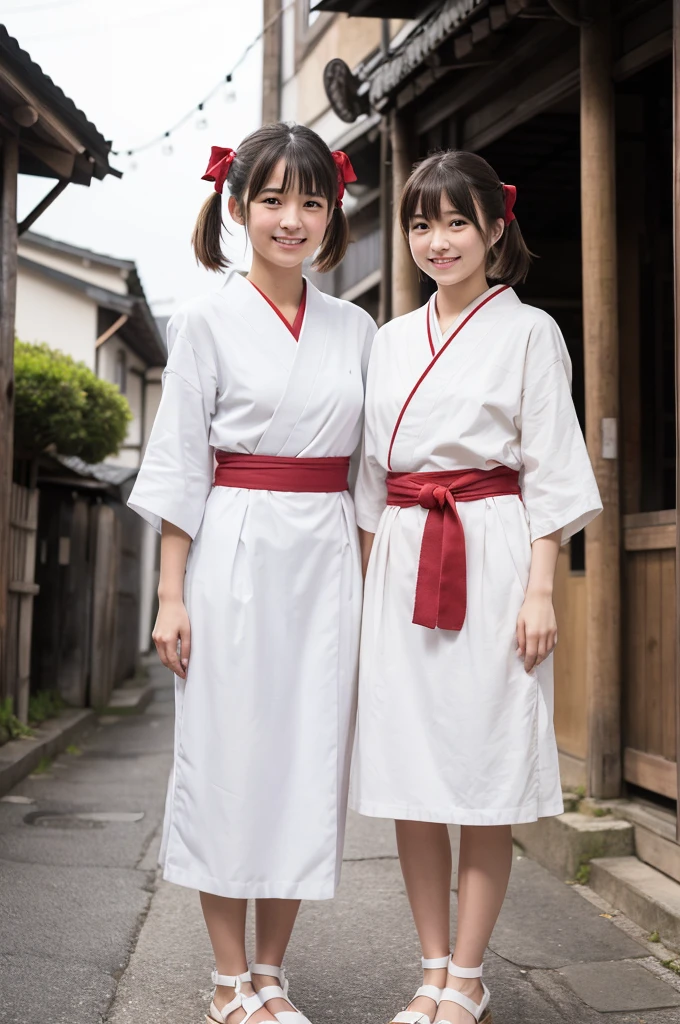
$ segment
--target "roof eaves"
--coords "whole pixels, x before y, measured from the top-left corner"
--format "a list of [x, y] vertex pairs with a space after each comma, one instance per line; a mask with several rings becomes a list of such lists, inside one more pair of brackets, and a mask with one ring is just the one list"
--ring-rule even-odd
[[460, 28], [464, 27], [479, 11], [488, 5], [488, 0], [447, 0], [447, 2], [428, 18], [424, 19], [420, 28], [413, 33], [396, 53], [378, 67], [370, 78], [369, 97], [371, 108], [379, 110], [388, 104], [390, 97], [403, 82], [424, 63], [429, 56], [443, 43]]
[[127, 260], [99, 253], [33, 232], [29, 230], [23, 233], [21, 237], [21, 244], [28, 244], [44, 250], [57, 252], [84, 259], [103, 266], [116, 268], [130, 272], [135, 270], [135, 263], [131, 260]]
[[123, 295], [93, 284], [80, 278], [26, 257], [19, 254], [18, 259], [18, 267], [42, 275], [66, 287], [72, 288], [84, 294], [93, 301], [102, 306], [118, 312], [128, 314], [132, 313], [138, 300], [133, 296]]
[[26, 83], [44, 103], [60, 115], [73, 131], [77, 133], [83, 144], [95, 161], [95, 177], [102, 178], [111, 173], [120, 177], [120, 173], [109, 165], [108, 158], [111, 148], [111, 142], [107, 140], [85, 114], [41, 68], [8, 32], [5, 26], [0, 23], [0, 61], [5, 62], [18, 72]]

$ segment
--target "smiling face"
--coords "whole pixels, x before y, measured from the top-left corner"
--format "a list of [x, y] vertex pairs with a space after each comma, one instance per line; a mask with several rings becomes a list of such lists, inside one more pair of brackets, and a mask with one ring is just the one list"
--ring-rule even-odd
[[230, 197], [229, 210], [232, 217], [237, 223], [247, 226], [248, 233], [255, 255], [269, 263], [282, 268], [292, 268], [298, 266], [318, 249], [324, 237], [331, 213], [327, 199], [320, 193], [300, 193], [292, 180], [283, 190], [286, 167], [285, 162], [282, 158], [273, 169], [261, 190], [247, 199], [247, 220], [243, 216], [234, 196]]
[[[471, 220], [458, 211], [446, 191], [442, 191], [439, 211], [436, 217], [424, 217], [422, 209], [417, 208], [409, 223], [408, 237], [412, 255], [417, 266], [440, 286], [444, 287], [459, 284], [476, 275], [484, 274], [488, 249], [499, 240], [503, 232], [503, 220], [494, 221], [487, 229], [488, 237], [484, 236]], [[482, 212], [477, 208], [479, 223], [483, 224]]]

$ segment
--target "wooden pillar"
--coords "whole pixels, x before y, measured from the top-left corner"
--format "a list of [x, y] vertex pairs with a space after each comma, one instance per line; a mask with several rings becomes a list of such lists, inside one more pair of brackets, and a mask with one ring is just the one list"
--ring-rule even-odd
[[621, 613], [619, 465], [617, 442], [619, 415], [619, 386], [615, 177], [615, 121], [611, 42], [611, 12], [608, 0], [598, 5], [596, 18], [581, 29], [581, 169], [583, 292], [586, 440], [605, 509], [586, 530], [586, 593], [587, 615], [586, 664], [588, 695], [588, 786], [590, 795], [601, 798], [619, 797], [621, 778], [621, 679], [620, 624]]
[[7, 612], [8, 606], [10, 510], [13, 470], [14, 377], [13, 368], [17, 264], [17, 185], [19, 154], [18, 140], [14, 135], [2, 138], [0, 197], [0, 695], [17, 696], [7, 689], [11, 681], [6, 679], [7, 643]]
[[389, 116], [383, 116], [380, 125], [380, 214], [381, 236], [381, 277], [379, 295], [379, 309], [378, 318], [380, 327], [392, 318], [392, 272], [393, 226], [391, 136], [390, 120]]
[[263, 41], [263, 81], [262, 104], [262, 123], [266, 124], [278, 121], [280, 117], [282, 19], [281, 8], [281, 0], [264, 0], [263, 5], [264, 36]]
[[392, 317], [397, 317], [411, 311], [420, 305], [420, 292], [418, 272], [400, 227], [398, 217], [400, 197], [405, 183], [411, 172], [415, 156], [408, 127], [403, 118], [397, 111], [393, 111], [391, 118], [392, 190]]
[[[676, 454], [676, 510], [680, 509], [680, 212], [678, 206], [680, 202], [680, 0], [673, 0], [673, 153], [674, 273], [675, 337]], [[676, 756], [678, 779], [678, 792], [680, 796], [680, 515], [676, 514], [676, 601], [675, 674], [676, 712]], [[680, 801], [676, 818], [676, 837], [680, 843]]]

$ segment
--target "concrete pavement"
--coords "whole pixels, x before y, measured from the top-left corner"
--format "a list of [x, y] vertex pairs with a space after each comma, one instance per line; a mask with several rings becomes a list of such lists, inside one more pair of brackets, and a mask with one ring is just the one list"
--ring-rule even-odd
[[[120, 718], [115, 726], [102, 724], [83, 746], [83, 756], [62, 755], [48, 775], [24, 781], [10, 796], [32, 798], [33, 804], [0, 802], [0, 1023], [11, 1024], [37, 1019], [57, 1024], [198, 1024], [209, 1001], [212, 957], [195, 893], [158, 880], [154, 867], [171, 746], [172, 716], [171, 690], [163, 673], [157, 673], [155, 700], [142, 716]], [[680, 1024], [680, 978], [663, 967], [638, 929], [555, 878], [530, 859], [516, 857], [509, 895], [486, 957], [486, 979], [491, 989], [495, 1024], [597, 1024]], [[335, 901], [303, 904], [287, 960], [293, 998], [316, 1024], [344, 1021], [383, 1024], [406, 1003], [419, 982], [418, 949], [397, 860], [391, 822], [350, 817], [342, 885]], [[74, 816], [94, 813], [129, 815], [113, 822]]]
[[148, 852], [161, 823], [164, 793], [171, 758], [173, 702], [167, 672], [153, 673], [157, 688], [153, 705], [143, 715], [103, 718], [77, 749], [56, 759], [48, 771], [25, 779], [0, 801], [0, 1023], [5, 1024], [39, 1020], [51, 1024], [95, 1024], [103, 1019], [125, 967], [154, 890], [156, 858]]

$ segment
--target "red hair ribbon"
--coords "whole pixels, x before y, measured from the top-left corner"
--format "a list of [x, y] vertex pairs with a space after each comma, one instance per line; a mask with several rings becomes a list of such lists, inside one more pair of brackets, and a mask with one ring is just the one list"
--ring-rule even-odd
[[232, 163], [237, 154], [233, 149], [216, 146], [212, 146], [210, 158], [206, 172], [202, 177], [202, 180], [210, 181], [215, 183], [215, 191], [222, 195], [224, 184], [226, 180]]
[[333, 151], [331, 154], [336, 164], [338, 180], [338, 185], [337, 204], [338, 208], [342, 208], [346, 184], [356, 182], [357, 178], [348, 155], [342, 151]]
[[517, 191], [516, 186], [502, 183], [505, 201], [505, 206], [504, 221], [506, 226], [516, 219], [513, 210], [516, 201]]

